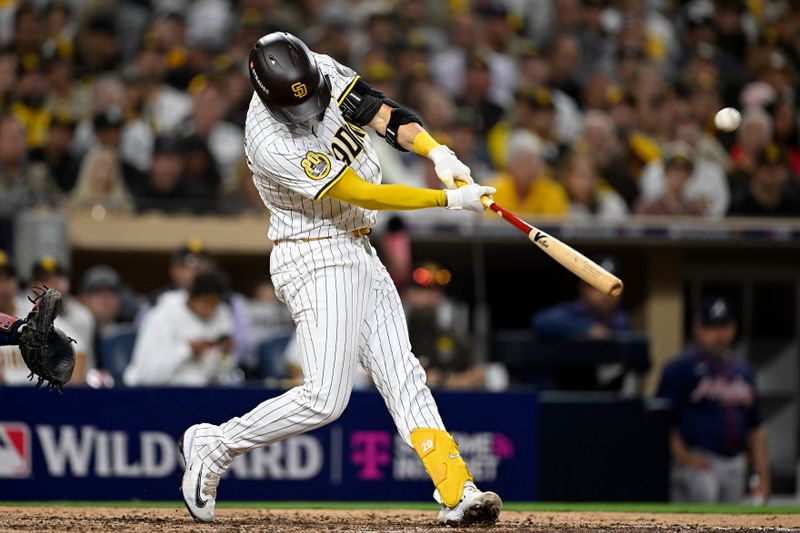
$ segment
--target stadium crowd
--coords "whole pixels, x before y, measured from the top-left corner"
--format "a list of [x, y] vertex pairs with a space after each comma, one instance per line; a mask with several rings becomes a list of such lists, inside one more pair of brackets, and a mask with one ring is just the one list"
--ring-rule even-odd
[[[631, 215], [746, 216], [800, 216], [800, 137], [796, 104], [800, 55], [800, 12], [784, 0], [618, 0], [328, 1], [230, 0], [43, 0], [6, 2], [0, 5], [0, 218], [9, 221], [25, 208], [50, 207], [103, 219], [107, 214], [151, 211], [230, 214], [264, 210], [243, 156], [243, 122], [252, 94], [245, 64], [251, 46], [262, 34], [279, 29], [297, 33], [314, 49], [355, 68], [369, 84], [418, 111], [435, 137], [470, 165], [476, 180], [496, 186], [498, 203], [521, 213], [590, 219], [617, 220]], [[234, 357], [223, 373], [233, 383], [256, 369], [270, 367], [269, 375], [296, 378], [290, 361], [274, 361], [269, 352], [283, 353], [289, 320], [266, 279], [248, 296], [228, 292], [223, 275], [203, 276], [195, 287], [195, 274], [214, 262], [190, 247], [173, 255], [165, 295], [135, 296], [112, 270], [101, 266], [87, 271], [66, 309], [74, 324], [65, 327], [85, 348], [81, 378], [90, 378], [97, 351], [115, 352], [102, 339], [127, 339], [134, 364], [117, 369], [117, 380], [139, 385], [177, 372], [185, 384], [202, 384], [220, 368], [162, 369], [155, 352], [169, 343], [158, 335], [170, 320], [215, 322], [204, 338], [187, 337], [193, 362]], [[407, 299], [415, 344], [429, 346], [428, 369], [444, 383], [480, 385], [486, 377], [468, 364], [469, 338], [455, 327], [459, 304], [449, 301], [436, 275], [447, 270], [435, 265], [412, 273], [408, 245], [390, 226], [382, 244], [390, 271]], [[386, 181], [440, 187], [429, 162], [376, 142]], [[39, 260], [26, 284], [44, 283], [70, 293], [68, 272], [56, 262]], [[21, 282], [7, 257], [0, 264], [7, 291], [0, 295], [3, 312], [23, 314], [25, 305], [12, 288]], [[714, 118], [722, 107], [742, 109], [741, 125], [722, 132]], [[114, 323], [135, 324], [130, 336], [119, 335]], [[145, 330], [155, 336], [134, 350]]]
[[[0, 313], [25, 317], [33, 305], [28, 296], [34, 287], [49, 286], [61, 291], [64, 304], [54, 324], [75, 341], [76, 365], [70, 385], [86, 385], [96, 388], [119, 386], [241, 386], [245, 381], [286, 388], [302, 380], [301, 359], [289, 310], [277, 298], [269, 278], [257, 279], [248, 295], [231, 289], [227, 272], [218, 265], [216, 258], [198, 239], [191, 239], [171, 255], [166, 272], [153, 273], [154, 278], [169, 280], [165, 285], [147, 295], [135, 292], [111, 266], [100, 264], [86, 270], [75, 288], [70, 283], [71, 274], [65, 265], [49, 255], [37, 259], [29, 275], [20, 275], [6, 254], [0, 251]], [[501, 365], [479, 365], [469, 338], [469, 308], [448, 292], [453, 273], [432, 262], [423, 262], [397, 279], [403, 293], [414, 352], [428, 372], [430, 386], [462, 389], [505, 388], [509, 382]], [[0, 346], [0, 384], [21, 385], [29, 384], [29, 373], [16, 346]], [[357, 387], [368, 388], [373, 385], [365, 372], [359, 369]]]
[[[271, 30], [295, 32], [313, 48], [355, 68], [370, 84], [418, 111], [439, 140], [450, 145], [478, 179], [496, 185], [498, 202], [521, 212], [583, 218], [619, 219], [629, 214], [718, 216], [733, 215], [800, 215], [800, 141], [796, 103], [800, 54], [800, 11], [784, 0], [487, 0], [305, 1], [259, 0], [13, 0], [0, 5], [0, 216], [10, 217], [22, 208], [47, 205], [86, 211], [99, 220], [109, 212], [144, 211], [226, 213], [263, 209], [244, 161], [242, 128], [251, 93], [245, 62], [252, 43]], [[378, 143], [387, 181], [437, 184], [430, 165]], [[742, 124], [734, 133], [717, 130], [714, 115], [726, 105], [743, 110]]]

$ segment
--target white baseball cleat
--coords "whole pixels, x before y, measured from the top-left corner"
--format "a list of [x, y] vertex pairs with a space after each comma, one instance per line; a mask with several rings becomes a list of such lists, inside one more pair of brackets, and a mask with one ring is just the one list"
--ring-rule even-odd
[[201, 461], [194, 447], [194, 438], [199, 425], [193, 425], [184, 432], [179, 443], [179, 449], [185, 460], [185, 468], [180, 489], [187, 509], [196, 520], [204, 522], [211, 522], [214, 516], [216, 493], [220, 478], [218, 474], [210, 471]]
[[481, 492], [472, 481], [466, 481], [464, 487], [461, 500], [454, 508], [448, 508], [442, 502], [437, 489], [434, 493], [434, 499], [442, 505], [438, 518], [439, 524], [455, 526], [474, 524], [493, 524], [498, 519], [502, 506], [502, 502], [499, 496], [493, 492]]

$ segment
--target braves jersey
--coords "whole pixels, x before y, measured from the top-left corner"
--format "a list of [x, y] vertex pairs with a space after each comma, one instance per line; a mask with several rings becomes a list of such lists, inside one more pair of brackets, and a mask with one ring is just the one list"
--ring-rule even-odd
[[700, 449], [727, 456], [737, 455], [745, 450], [747, 433], [761, 423], [758, 407], [758, 398], [753, 374], [745, 364], [731, 355], [721, 359], [709, 356], [696, 347], [691, 347], [664, 368], [657, 396], [671, 400], [677, 428], [685, 443], [691, 448]]
[[[381, 183], [381, 170], [376, 153], [369, 137], [361, 128], [345, 121], [339, 110], [339, 105], [358, 79], [356, 73], [326, 55], [313, 53], [322, 73], [331, 83], [331, 100], [323, 115], [300, 124], [284, 124], [273, 118], [269, 111], [255, 93], [252, 98], [246, 118], [245, 137], [245, 151], [254, 182], [271, 216], [268, 237], [272, 240], [328, 237], [375, 225], [376, 212], [323, 196], [338, 180], [349, 165], [362, 179], [372, 183]], [[303, 83], [294, 89], [299, 99], [303, 97], [308, 89]]]

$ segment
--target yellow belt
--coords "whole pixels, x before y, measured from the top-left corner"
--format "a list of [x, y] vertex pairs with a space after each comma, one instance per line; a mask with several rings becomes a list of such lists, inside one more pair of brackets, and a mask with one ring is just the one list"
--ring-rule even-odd
[[[289, 238], [285, 239], [280, 239], [273, 242], [276, 244], [283, 242], [291, 241], [300, 242], [309, 242], [322, 240], [329, 239], [335, 237], [335, 236], [329, 236], [313, 238], [303, 238], [293, 239]], [[366, 227], [349, 232], [354, 237], [358, 237], [365, 236], [371, 234], [372, 230], [371, 228]]]

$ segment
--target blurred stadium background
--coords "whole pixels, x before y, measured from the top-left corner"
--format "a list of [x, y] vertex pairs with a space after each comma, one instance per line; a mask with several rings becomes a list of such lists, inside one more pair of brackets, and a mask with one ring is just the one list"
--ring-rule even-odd
[[[286, 30], [359, 72], [366, 81], [420, 113], [430, 131], [470, 166], [477, 181], [497, 184], [498, 202], [587, 254], [614, 263], [627, 287], [619, 305], [631, 327], [555, 342], [533, 332], [532, 317], [544, 309], [579, 297], [578, 281], [496, 218], [439, 212], [385, 213], [372, 236], [407, 304], [412, 343], [479, 479], [511, 500], [655, 501], [668, 499], [670, 419], [663, 401], [653, 397], [664, 366], [689, 341], [699, 302], [710, 295], [727, 297], [739, 322], [736, 350], [754, 369], [760, 391], [774, 499], [794, 501], [800, 455], [800, 151], [797, 104], [800, 54], [800, 6], [788, 0], [453, 0], [447, 1], [267, 0], [5, 0], [0, 9], [0, 312], [24, 316], [29, 286], [44, 282], [72, 296], [59, 325], [77, 339], [80, 364], [63, 400], [30, 388], [15, 350], [2, 348], [0, 399], [0, 499], [171, 499], [178, 468], [169, 440], [200, 418], [219, 422], [299, 380], [290, 318], [273, 296], [268, 271], [267, 216], [244, 162], [242, 129], [251, 94], [245, 61], [252, 43], [269, 31]], [[379, 396], [364, 379], [346, 417], [330, 428], [277, 445], [234, 470], [225, 498], [426, 499], [428, 487], [414, 458], [396, 444]], [[223, 304], [232, 317], [231, 342], [206, 358], [214, 364], [189, 380], [145, 383], [125, 375], [142, 325], [166, 290], [187, 288], [198, 271], [214, 266], [230, 286]], [[376, 142], [387, 181], [439, 187], [431, 163]], [[714, 118], [725, 106], [741, 110], [741, 125]]]

